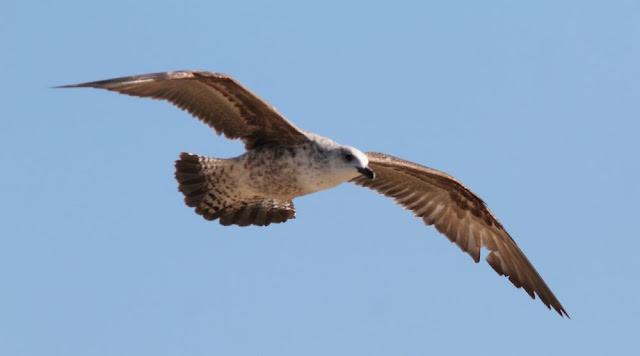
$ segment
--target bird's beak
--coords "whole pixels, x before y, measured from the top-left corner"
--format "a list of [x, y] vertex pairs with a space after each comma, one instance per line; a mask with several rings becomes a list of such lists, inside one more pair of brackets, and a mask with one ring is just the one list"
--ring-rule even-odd
[[375, 178], [375, 174], [374, 171], [373, 171], [367, 167], [363, 167], [365, 168], [357, 168], [358, 172], [369, 179], [372, 180]]

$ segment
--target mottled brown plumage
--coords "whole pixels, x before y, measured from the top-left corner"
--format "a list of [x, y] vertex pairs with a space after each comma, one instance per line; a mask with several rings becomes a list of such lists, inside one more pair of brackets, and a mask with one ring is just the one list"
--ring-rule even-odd
[[359, 185], [370, 188], [395, 200], [398, 204], [411, 211], [428, 225], [432, 225], [471, 256], [475, 262], [479, 262], [481, 246], [487, 248], [490, 252], [486, 259], [498, 274], [507, 276], [516, 287], [522, 287], [533, 299], [536, 294], [547, 307], [552, 307], [561, 315], [568, 316], [565, 310], [518, 246], [501, 224], [489, 210], [481, 199], [452, 177], [442, 172], [385, 154], [372, 152], [367, 153], [369, 160], [369, 166], [376, 174], [374, 181], [359, 176], [352, 181]]
[[184, 195], [184, 201], [187, 206], [195, 208], [195, 212], [210, 221], [219, 219], [220, 224], [246, 226], [250, 225], [267, 226], [273, 223], [280, 223], [295, 218], [295, 211], [292, 201], [273, 198], [255, 197], [249, 198], [237, 196], [238, 185], [233, 170], [236, 166], [233, 161], [223, 160], [186, 153], [182, 153], [175, 164], [175, 177], [179, 185], [179, 189]]
[[268, 144], [293, 146], [308, 141], [303, 132], [278, 113], [276, 109], [261, 99], [232, 78], [223, 74], [200, 71], [174, 71], [116, 78], [107, 80], [62, 86], [60, 88], [87, 87], [105, 89], [134, 96], [165, 100], [190, 113], [214, 129], [218, 134], [223, 133], [227, 138], [234, 139], [238, 138], [243, 140], [247, 149]]
[[352, 147], [340, 145], [329, 139], [299, 129], [289, 122], [272, 107], [231, 78], [223, 74], [197, 71], [176, 71], [135, 76], [64, 86], [101, 88], [129, 95], [166, 100], [187, 111], [226, 137], [242, 139], [247, 150], [245, 154], [229, 159], [220, 159], [183, 153], [175, 165], [175, 176], [186, 203], [207, 220], [218, 220], [223, 225], [254, 225], [263, 226], [295, 218], [294, 198], [334, 187], [346, 180], [370, 188], [394, 199], [398, 204], [410, 210], [427, 224], [434, 226], [478, 262], [482, 246], [490, 251], [486, 259], [496, 272], [507, 277], [517, 288], [522, 287], [533, 299], [537, 295], [547, 307], [551, 307], [564, 317], [569, 315], [504, 228], [478, 197], [455, 179], [439, 171], [381, 153], [364, 153]]

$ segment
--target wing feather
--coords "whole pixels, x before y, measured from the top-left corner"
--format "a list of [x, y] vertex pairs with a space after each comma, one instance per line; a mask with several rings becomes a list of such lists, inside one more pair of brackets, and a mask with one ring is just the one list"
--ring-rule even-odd
[[190, 113], [214, 129], [216, 133], [222, 134], [231, 139], [241, 138], [248, 149], [267, 144], [290, 145], [306, 142], [307, 138], [304, 132], [287, 120], [272, 107], [232, 78], [223, 74], [198, 71], [175, 71], [117, 78], [92, 82], [62, 86], [59, 88], [90, 87], [104, 89], [134, 96], [165, 100]]
[[367, 153], [370, 168], [375, 172], [376, 177], [373, 181], [361, 176], [351, 181], [392, 198], [400, 205], [411, 211], [428, 225], [432, 225], [464, 251], [470, 255], [475, 262], [479, 262], [481, 246], [487, 248], [490, 252], [486, 258], [490, 266], [500, 275], [504, 275], [518, 288], [523, 288], [533, 299], [537, 295], [548, 308], [552, 308], [562, 316], [568, 316], [566, 311], [527, 258], [501, 224], [489, 210], [481, 199], [452, 177], [442, 172], [391, 156], [379, 153]]

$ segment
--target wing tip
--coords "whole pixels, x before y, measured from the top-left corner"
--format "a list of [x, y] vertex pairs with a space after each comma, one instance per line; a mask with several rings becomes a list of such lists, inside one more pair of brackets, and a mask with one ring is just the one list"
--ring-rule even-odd
[[89, 87], [94, 88], [111, 89], [116, 88], [121, 85], [125, 85], [161, 79], [183, 79], [192, 77], [196, 74], [205, 74], [210, 72], [188, 70], [177, 70], [173, 71], [159, 72], [128, 76], [124, 76], [103, 80], [71, 84], [50, 87], [55, 89], [64, 88], [85, 88]]
[[113, 83], [114, 79], [109, 79], [111, 80], [106, 80], [90, 82], [71, 84], [56, 86], [50, 87], [53, 89], [57, 89], [78, 88], [98, 88], [109, 89], [108, 83], [109, 84]]
[[79, 88], [117, 89], [119, 86], [161, 79], [186, 79], [198, 77], [205, 77], [236, 81], [233, 77], [227, 74], [219, 72], [213, 72], [201, 70], [175, 70], [171, 71], [149, 73], [140, 75], [124, 76], [103, 80], [63, 85], [49, 87], [52, 89]]
[[571, 319], [570, 315], [567, 312], [562, 305], [558, 303], [556, 304], [547, 305], [547, 306], [550, 310], [552, 307], [560, 316], [564, 318]]
[[72, 84], [55, 86], [48, 87], [51, 89], [59, 89], [72, 88], [76, 88], [87, 87], [86, 83], [81, 83], [79, 84]]

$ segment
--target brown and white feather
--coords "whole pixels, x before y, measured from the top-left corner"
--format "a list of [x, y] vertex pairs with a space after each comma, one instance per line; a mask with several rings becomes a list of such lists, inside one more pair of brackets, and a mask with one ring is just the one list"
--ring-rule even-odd
[[551, 307], [561, 315], [568, 316], [565, 310], [533, 266], [508, 233], [486, 206], [484, 202], [466, 187], [445, 173], [388, 155], [380, 153], [367, 153], [370, 168], [376, 173], [374, 181], [360, 176], [351, 181], [357, 184], [369, 188], [394, 199], [398, 204], [411, 211], [428, 225], [432, 225], [472, 257], [475, 262], [479, 262], [481, 248], [485, 246], [490, 252], [485, 259], [498, 274], [506, 276], [517, 288], [522, 287], [533, 299], [536, 294], [547, 307]]
[[178, 182], [178, 188], [184, 195], [184, 200], [186, 205], [193, 208], [197, 214], [210, 221], [218, 219], [221, 225], [231, 225], [246, 226], [250, 225], [265, 226], [275, 223], [282, 223], [295, 217], [295, 209], [291, 200], [254, 196], [243, 196], [237, 183], [239, 178], [233, 173], [238, 169], [233, 160], [225, 160], [207, 157], [186, 153], [182, 153], [175, 164], [175, 177]]
[[247, 149], [265, 145], [293, 146], [308, 141], [305, 133], [286, 119], [273, 107], [232, 78], [224, 74], [199, 71], [173, 71], [124, 77], [85, 83], [61, 86], [61, 88], [87, 87], [104, 89], [134, 96], [165, 100], [190, 113], [205, 123], [216, 131], [231, 139], [242, 139]]
[[[176, 163], [176, 178], [187, 205], [208, 220], [218, 220], [223, 225], [266, 225], [283, 222], [296, 217], [292, 201], [295, 197], [330, 188], [356, 175], [355, 166], [336, 173], [331, 170], [330, 153], [351, 150], [362, 155], [360, 151], [347, 147], [343, 147], [328, 139], [301, 130], [287, 120], [272, 107], [232, 78], [224, 74], [198, 71], [177, 71], [132, 76], [65, 86], [99, 88], [134, 96], [165, 100], [190, 113], [227, 138], [243, 140], [248, 153], [228, 161], [183, 153]], [[496, 272], [507, 277], [517, 288], [522, 287], [533, 299], [537, 295], [546, 306], [554, 309], [561, 315], [568, 316], [565, 310], [535, 269], [504, 228], [479, 197], [447, 174], [391, 156], [379, 153], [368, 153], [368, 167], [375, 172], [375, 180], [360, 176], [350, 181], [388, 196], [423, 220], [425, 224], [434, 226], [478, 262], [483, 247], [490, 251], [486, 259]]]

